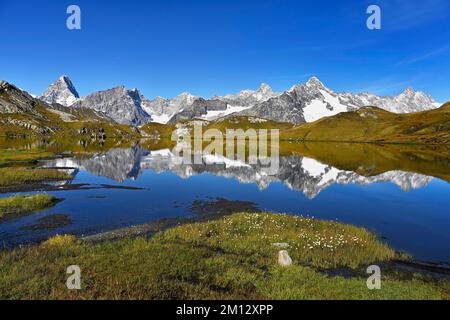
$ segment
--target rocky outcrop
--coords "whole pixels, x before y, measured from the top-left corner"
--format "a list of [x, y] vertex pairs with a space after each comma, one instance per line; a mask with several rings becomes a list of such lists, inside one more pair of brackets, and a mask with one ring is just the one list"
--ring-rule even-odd
[[143, 96], [135, 89], [129, 90], [122, 86], [121, 86], [105, 91], [96, 92], [75, 103], [72, 107], [92, 109], [106, 115], [118, 123], [128, 125], [139, 126], [147, 123], [151, 121], [151, 117], [142, 108]]
[[274, 98], [280, 95], [279, 93], [275, 93], [268, 84], [263, 83], [257, 90], [244, 90], [235, 95], [231, 94], [221, 97], [216, 97], [214, 98], [226, 102], [229, 106], [252, 107], [258, 104], [266, 101], [272, 98]]
[[205, 115], [210, 111], [226, 111], [228, 106], [226, 102], [217, 99], [213, 100], [206, 100], [202, 98], [198, 98], [200, 99], [195, 100], [193, 104], [182, 111], [173, 117], [169, 122], [171, 124], [175, 124], [180, 121], [186, 120], [190, 120], [195, 118], [199, 118]]
[[1, 125], [5, 125], [24, 128], [24, 129], [29, 130], [35, 133], [43, 135], [46, 135], [54, 133], [54, 130], [48, 127], [42, 125], [32, 120], [26, 120], [16, 119], [9, 117], [1, 117], [0, 119], [0, 123]]
[[198, 98], [189, 93], [183, 93], [172, 99], [166, 99], [158, 97], [153, 100], [144, 100], [142, 107], [147, 113], [152, 116], [152, 120], [153, 122], [165, 124], [169, 122], [170, 119], [183, 110], [191, 106], [194, 102]]
[[5, 81], [0, 81], [0, 114], [21, 114], [35, 117], [41, 119], [47, 119], [37, 110], [37, 106], [42, 103], [24, 91], [21, 90]]

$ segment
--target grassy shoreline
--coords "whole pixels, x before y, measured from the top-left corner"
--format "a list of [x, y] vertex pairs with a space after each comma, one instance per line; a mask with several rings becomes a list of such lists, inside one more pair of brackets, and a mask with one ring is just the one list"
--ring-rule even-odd
[[40, 184], [55, 181], [64, 181], [74, 179], [71, 175], [63, 171], [56, 169], [39, 168], [37, 164], [39, 160], [48, 159], [57, 157], [57, 155], [53, 152], [41, 149], [19, 149], [15, 150], [11, 149], [0, 149], [0, 192], [5, 192], [13, 187], [30, 184]]
[[13, 217], [16, 217], [27, 214], [46, 209], [52, 206], [58, 202], [56, 198], [50, 195], [46, 194], [37, 194], [35, 195], [22, 195], [14, 196], [6, 198], [0, 198], [0, 221]]
[[6, 167], [10, 165], [20, 165], [18, 164], [26, 165], [35, 164], [39, 160], [53, 157], [56, 155], [53, 153], [45, 150], [39, 149], [6, 149], [0, 148], [0, 167]]
[[[377, 240], [375, 236], [366, 230], [348, 225], [292, 216], [264, 213], [240, 213], [214, 221], [189, 224], [173, 228], [158, 234], [151, 239], [139, 238], [94, 244], [81, 241], [72, 236], [55, 236], [42, 244], [0, 253], [0, 299], [216, 299], [449, 299], [448, 282], [430, 283], [417, 276], [407, 280], [384, 274], [382, 280], [382, 290], [368, 290], [365, 277], [347, 278], [327, 275], [321, 271], [325, 266], [331, 270], [344, 267], [356, 270], [365, 270], [370, 264], [387, 262], [400, 258], [393, 250]], [[66, 268], [71, 265], [79, 265], [82, 272], [82, 290], [72, 292], [66, 288]], [[277, 264], [277, 254], [280, 249], [272, 244], [285, 241], [289, 246], [288, 250], [294, 262], [292, 266], [282, 267]]]
[[17, 168], [0, 168], [0, 188], [30, 183], [37, 183], [55, 181], [59, 181], [70, 180], [74, 177], [66, 173], [57, 169], [39, 169]]

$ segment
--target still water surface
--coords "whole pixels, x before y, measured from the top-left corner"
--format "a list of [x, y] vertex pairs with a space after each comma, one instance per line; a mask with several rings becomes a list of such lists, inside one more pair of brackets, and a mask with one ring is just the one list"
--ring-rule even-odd
[[[84, 185], [78, 189], [48, 192], [64, 200], [49, 210], [0, 224], [0, 241], [7, 247], [44, 240], [53, 235], [67, 233], [83, 236], [146, 223], [164, 218], [189, 217], [198, 214], [198, 205], [203, 204], [203, 209], [215, 210], [214, 203], [225, 203], [236, 204], [233, 210], [245, 201], [246, 210], [250, 206], [261, 210], [287, 213], [343, 222], [365, 227], [373, 231], [395, 248], [407, 252], [418, 260], [450, 263], [450, 184], [444, 180], [449, 175], [450, 161], [447, 157], [427, 158], [423, 161], [410, 156], [406, 153], [405, 159], [398, 159], [398, 152], [386, 162], [379, 154], [386, 158], [386, 149], [378, 153], [365, 149], [357, 157], [352, 154], [351, 158], [369, 159], [360, 163], [349, 163], [332, 152], [332, 148], [327, 148], [331, 154], [316, 156], [310, 147], [308, 155], [291, 153], [281, 156], [279, 173], [274, 176], [266, 176], [259, 166], [252, 166], [227, 160], [227, 164], [179, 165], [174, 160], [174, 155], [167, 149], [150, 151], [138, 145], [131, 148], [118, 148], [81, 158], [69, 158], [47, 161], [44, 166], [66, 168], [76, 178], [65, 184]], [[33, 228], [42, 218], [55, 216], [65, 217], [66, 224], [49, 228]]]

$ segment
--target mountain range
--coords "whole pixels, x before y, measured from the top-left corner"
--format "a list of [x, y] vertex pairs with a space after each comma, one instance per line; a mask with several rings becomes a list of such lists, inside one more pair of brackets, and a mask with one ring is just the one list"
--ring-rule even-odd
[[93, 109], [104, 114], [119, 123], [138, 127], [150, 122], [166, 124], [197, 118], [208, 120], [214, 120], [232, 115], [252, 116], [282, 122], [297, 124], [313, 122], [325, 117], [333, 116], [342, 112], [354, 111], [366, 106], [374, 106], [395, 113], [410, 113], [434, 109], [440, 106], [430, 95], [409, 88], [397, 96], [379, 96], [369, 93], [337, 93], [326, 87], [317, 77], [313, 77], [303, 84], [299, 84], [284, 92], [280, 93], [275, 92], [266, 84], [262, 84], [257, 90], [244, 90], [234, 95], [217, 96], [209, 99], [195, 96], [189, 93], [183, 93], [172, 99], [158, 97], [152, 100], [147, 99], [136, 89], [127, 89], [123, 86], [103, 91], [93, 93], [85, 97], [80, 97], [71, 80], [66, 76], [62, 76], [50, 86], [42, 95], [40, 99], [50, 104], [56, 103], [68, 107]]

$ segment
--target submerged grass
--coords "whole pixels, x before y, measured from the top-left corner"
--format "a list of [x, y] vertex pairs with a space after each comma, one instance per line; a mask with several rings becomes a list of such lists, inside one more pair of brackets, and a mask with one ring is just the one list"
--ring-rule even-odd
[[56, 203], [57, 199], [51, 195], [45, 194], [38, 194], [36, 195], [16, 196], [5, 198], [0, 198], [0, 220], [7, 218], [29, 213], [45, 209], [50, 207]]
[[[218, 221], [181, 226], [162, 233], [150, 240], [140, 238], [93, 244], [80, 241], [72, 236], [57, 236], [38, 246], [33, 246], [0, 253], [0, 299], [437, 299], [448, 298], [447, 283], [440, 285], [430, 284], [420, 280], [403, 280], [383, 279], [382, 290], [371, 291], [367, 289], [366, 278], [354, 278], [332, 277], [317, 271], [317, 267], [347, 266], [353, 268], [365, 268], [372, 263], [386, 261], [394, 258], [395, 254], [390, 248], [378, 242], [374, 236], [362, 229], [330, 222], [272, 214], [237, 214]], [[276, 241], [287, 241], [290, 246], [288, 250], [294, 261], [294, 266], [284, 268], [277, 265], [277, 249], [271, 244]], [[71, 265], [79, 265], [82, 273], [82, 290], [72, 291], [66, 288], [66, 268]]]

